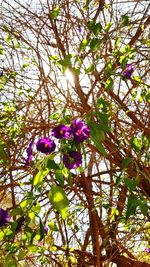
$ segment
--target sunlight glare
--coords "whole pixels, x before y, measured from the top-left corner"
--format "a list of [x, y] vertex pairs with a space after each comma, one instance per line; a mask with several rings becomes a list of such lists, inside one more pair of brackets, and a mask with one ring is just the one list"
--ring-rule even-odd
[[73, 86], [74, 84], [74, 76], [72, 72], [68, 69], [65, 71], [65, 76], [67, 81]]

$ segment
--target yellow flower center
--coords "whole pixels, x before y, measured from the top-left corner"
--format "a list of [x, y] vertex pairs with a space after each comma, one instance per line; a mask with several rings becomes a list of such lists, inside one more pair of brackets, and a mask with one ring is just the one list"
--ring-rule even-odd
[[48, 146], [48, 144], [46, 143], [44, 145], [46, 149]]
[[78, 130], [78, 134], [81, 135], [82, 134], [82, 130], [80, 130], [82, 129]]
[[63, 131], [61, 129], [60, 131], [60, 135], [63, 135]]

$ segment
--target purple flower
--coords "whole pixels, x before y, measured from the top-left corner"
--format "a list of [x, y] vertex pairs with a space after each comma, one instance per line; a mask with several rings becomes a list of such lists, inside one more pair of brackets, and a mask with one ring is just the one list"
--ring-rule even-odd
[[150, 253], [150, 248], [145, 248], [145, 251], [148, 253]]
[[32, 155], [32, 147], [34, 140], [32, 140], [29, 144], [29, 145], [26, 151], [27, 154], [27, 158], [25, 164], [27, 167], [29, 165], [31, 160], [32, 160], [33, 156]]
[[54, 141], [49, 138], [41, 138], [41, 140], [40, 138], [36, 144], [37, 150], [43, 153], [47, 153], [45, 154], [49, 153], [48, 154], [54, 151], [56, 147], [55, 143], [54, 142]]
[[15, 231], [17, 232], [20, 231], [21, 228], [25, 220], [24, 216], [22, 216], [17, 220], [17, 224], [18, 223]]
[[126, 68], [122, 71], [122, 75], [125, 77], [127, 78], [125, 79], [130, 79], [131, 76], [133, 72], [133, 68], [131, 64], [126, 64]]
[[48, 228], [45, 223], [44, 227], [44, 231], [46, 235], [48, 232]]
[[82, 31], [81, 26], [79, 24], [78, 29], [79, 33], [83, 32]]
[[6, 211], [4, 209], [0, 208], [0, 227], [6, 225], [10, 220], [10, 214]]
[[67, 167], [69, 169], [75, 169], [81, 165], [82, 163], [82, 156], [80, 152], [73, 151], [68, 154], [63, 155], [63, 162], [66, 168]]
[[51, 131], [51, 135], [59, 139], [65, 138], [69, 138], [72, 133], [72, 132], [71, 128], [65, 125], [62, 124], [56, 127]]
[[0, 70], [0, 77], [4, 76], [3, 75], [3, 70]]
[[71, 127], [73, 132], [74, 138], [77, 143], [83, 142], [85, 140], [89, 138], [90, 133], [90, 129], [88, 125], [87, 124], [86, 125], [84, 121], [78, 118], [79, 119], [76, 119], [72, 122]]

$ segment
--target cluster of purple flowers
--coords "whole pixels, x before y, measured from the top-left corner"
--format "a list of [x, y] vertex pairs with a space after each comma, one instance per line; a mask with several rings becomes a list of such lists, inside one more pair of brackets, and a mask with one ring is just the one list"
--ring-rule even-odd
[[40, 138], [36, 144], [36, 147], [38, 151], [43, 152], [41, 153], [49, 154], [53, 152], [55, 150], [56, 146], [54, 142], [54, 141], [49, 138], [41, 138], [41, 140]]
[[130, 64], [126, 64], [126, 68], [124, 70], [123, 68], [122, 74], [126, 79], [130, 79], [133, 72], [133, 66]]
[[46, 224], [44, 226], [44, 233], [47, 234], [48, 232], [48, 228]]
[[33, 157], [32, 154], [32, 150], [33, 142], [35, 141], [32, 140], [29, 145], [26, 151], [27, 153], [27, 158], [25, 164], [26, 166], [29, 165], [29, 164]]
[[17, 226], [15, 231], [18, 232], [19, 232], [21, 228], [24, 223], [25, 219], [24, 216], [21, 216], [17, 221]]
[[[10, 220], [10, 213], [5, 210], [1, 208], [0, 209], [0, 227], [7, 225], [7, 224]], [[20, 231], [21, 228], [23, 224], [25, 219], [24, 216], [21, 216], [17, 221], [17, 225], [15, 230], [16, 232]]]
[[8, 212], [5, 210], [1, 208], [0, 209], [0, 227], [1, 227], [7, 224], [10, 220], [10, 216], [9, 212]]
[[75, 169], [81, 165], [82, 163], [82, 156], [80, 152], [76, 151], [72, 151], [67, 154], [63, 155], [63, 162], [66, 168], [67, 167], [69, 169]]
[[[0, 209], [0, 227], [5, 226], [9, 223], [10, 219], [10, 213], [5, 210], [1, 208]], [[22, 226], [23, 226], [25, 219], [24, 215], [23, 217], [22, 215], [18, 220], [17, 218], [17, 222], [16, 220], [17, 224], [15, 230], [16, 233], [20, 231]], [[44, 233], [47, 234], [48, 232], [48, 228], [45, 224], [44, 226]]]
[[[72, 122], [72, 123], [69, 128], [66, 124], [61, 124], [53, 129], [51, 132], [51, 136], [56, 138], [59, 139], [72, 139], [73, 138], [76, 144], [82, 143], [84, 141], [88, 139], [90, 135], [90, 129], [88, 125], [82, 120], [78, 118]], [[82, 156], [80, 152], [78, 151], [69, 151], [69, 152], [63, 155], [63, 162], [65, 166], [69, 169], [74, 169], [78, 167], [82, 164]], [[37, 150], [43, 153], [48, 154], [52, 153], [56, 149], [56, 145], [54, 141], [50, 138], [46, 137], [44, 138], [39, 139], [36, 145]], [[27, 159], [25, 164], [29, 166], [29, 163], [32, 159], [32, 148], [33, 142], [32, 140], [27, 149]]]
[[145, 247], [145, 251], [148, 253], [150, 253], [150, 248], [147, 247], [146, 249]]

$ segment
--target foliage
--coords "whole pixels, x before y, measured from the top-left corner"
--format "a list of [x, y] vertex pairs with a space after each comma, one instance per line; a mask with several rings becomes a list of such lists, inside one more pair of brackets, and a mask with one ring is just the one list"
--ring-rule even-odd
[[0, 60], [0, 201], [1, 214], [10, 215], [7, 219], [0, 217], [0, 266], [99, 266], [127, 266], [141, 267], [150, 266], [150, 254], [144, 249], [149, 247], [149, 236], [150, 232], [149, 215], [150, 182], [149, 167], [150, 162], [149, 149], [149, 106], [150, 98], [148, 69], [149, 57], [149, 34], [147, 28], [149, 23], [148, 8], [148, 1], [135, 1], [125, 4], [122, 10], [122, 1], [98, 1], [94, 0], [58, 1], [17, 1], [2, 0], [1, 28]]

